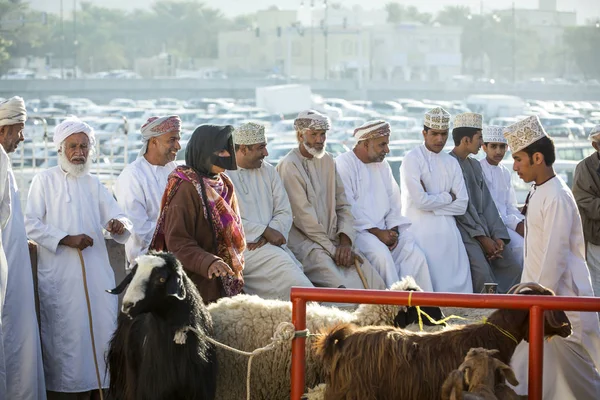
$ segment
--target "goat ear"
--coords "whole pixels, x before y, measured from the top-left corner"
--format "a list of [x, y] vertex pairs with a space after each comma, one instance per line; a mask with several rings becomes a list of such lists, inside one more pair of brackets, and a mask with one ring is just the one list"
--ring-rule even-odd
[[408, 327], [407, 315], [407, 311], [401, 309], [396, 315], [394, 319], [394, 326], [400, 328], [406, 328], [407, 325]]
[[118, 295], [122, 293], [126, 287], [130, 284], [137, 270], [137, 264], [136, 264], [128, 275], [113, 289], [107, 289], [106, 292], [112, 294]]
[[494, 359], [495, 364], [496, 368], [499, 372], [511, 385], [516, 386], [519, 384], [518, 380], [517, 380], [513, 370], [509, 366], [497, 359]]
[[464, 382], [468, 387], [470, 384], [470, 382], [471, 368], [467, 366], [468, 367], [464, 367], [462, 370]]

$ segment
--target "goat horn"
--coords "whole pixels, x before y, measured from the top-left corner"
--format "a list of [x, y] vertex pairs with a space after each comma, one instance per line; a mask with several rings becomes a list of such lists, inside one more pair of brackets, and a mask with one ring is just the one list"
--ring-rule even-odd
[[530, 289], [535, 292], [538, 293], [542, 294], [550, 290], [546, 288], [538, 283], [534, 282], [526, 282], [524, 283], [520, 283], [515, 285], [509, 289], [508, 294], [517, 294], [521, 293], [522, 290], [526, 289]]
[[106, 292], [111, 294], [118, 295], [122, 293], [126, 287], [130, 284], [137, 269], [137, 264], [132, 270], [117, 286], [113, 289], [107, 289]]

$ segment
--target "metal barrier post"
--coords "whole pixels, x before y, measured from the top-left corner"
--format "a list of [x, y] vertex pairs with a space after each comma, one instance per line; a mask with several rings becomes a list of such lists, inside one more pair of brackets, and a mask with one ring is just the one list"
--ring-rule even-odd
[[543, 357], [544, 321], [544, 310], [538, 306], [533, 306], [530, 308], [529, 321], [529, 354], [528, 387], [529, 399], [534, 400], [541, 400], [543, 392]]
[[[306, 337], [295, 337], [292, 341], [291, 388], [291, 399], [301, 400], [300, 399], [304, 392], [305, 379], [305, 347]], [[292, 323], [294, 324], [296, 331], [306, 330], [306, 300], [301, 298], [294, 298], [292, 301]]]

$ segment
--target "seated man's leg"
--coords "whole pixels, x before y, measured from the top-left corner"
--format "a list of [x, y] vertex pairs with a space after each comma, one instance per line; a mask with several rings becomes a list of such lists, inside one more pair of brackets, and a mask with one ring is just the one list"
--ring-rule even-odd
[[355, 242], [356, 248], [363, 254], [373, 267], [379, 274], [388, 288], [394, 283], [399, 280], [399, 266], [395, 263], [389, 248], [374, 235], [366, 231], [358, 233]]
[[[327, 252], [324, 249], [318, 248], [312, 250], [302, 262], [304, 268], [304, 272], [315, 286], [337, 288], [341, 286], [354, 289], [363, 289], [364, 286], [354, 265], [347, 267], [339, 267]], [[361, 269], [370, 289], [385, 289], [385, 284], [379, 275], [364, 256], [362, 254], [363, 261]]]
[[394, 260], [400, 271], [400, 279], [408, 276], [412, 276], [423, 291], [433, 291], [432, 283], [428, 264], [425, 255], [414, 239], [411, 232], [405, 230], [399, 237], [398, 245], [392, 253]]
[[244, 253], [245, 260], [244, 277], [245, 284], [243, 289], [249, 294], [254, 294], [264, 298], [274, 299], [289, 300], [291, 287], [295, 286], [312, 287], [312, 284], [291, 252], [286, 252], [283, 248], [269, 244], [257, 249], [252, 251], [246, 250]]
[[[368, 289], [381, 290], [386, 290], [386, 285], [381, 276], [369, 261], [365, 255], [360, 252], [356, 253], [362, 258], [363, 262], [358, 264], [360, 269], [361, 269], [362, 273], [365, 278], [367, 283]], [[361, 281], [355, 266], [346, 269], [348, 278], [355, 282], [358, 278], [358, 282], [362, 283], [356, 287], [365, 288]]]
[[320, 287], [325, 287], [336, 288], [342, 286], [347, 286], [345, 279], [340, 267], [337, 266], [329, 254], [323, 248], [314, 248], [303, 260], [299, 260], [304, 267], [304, 273], [315, 286]]
[[498, 283], [498, 293], [505, 293], [514, 285], [520, 282], [523, 268], [521, 263], [519, 264], [511, 250], [505, 247], [504, 251], [502, 253], [503, 258], [495, 259], [491, 263], [493, 275], [496, 279], [496, 283]]
[[462, 239], [467, 253], [471, 270], [471, 275], [474, 293], [481, 293], [484, 289], [484, 283], [495, 283], [496, 281], [490, 265], [487, 259], [483, 249], [477, 240], [471, 238], [467, 240]]
[[514, 258], [519, 265], [523, 267], [524, 257], [524, 238], [517, 233], [517, 232], [507, 228], [510, 237], [510, 241], [506, 247], [512, 252]]

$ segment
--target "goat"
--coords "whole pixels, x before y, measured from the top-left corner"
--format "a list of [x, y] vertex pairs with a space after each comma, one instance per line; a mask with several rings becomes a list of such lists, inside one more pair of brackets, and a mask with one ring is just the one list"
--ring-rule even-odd
[[[184, 400], [211, 400], [215, 399], [217, 364], [215, 347], [204, 339], [202, 335], [213, 336], [212, 320], [195, 285], [185, 273], [179, 261], [171, 253], [151, 252], [137, 258], [137, 264], [129, 275], [114, 289], [107, 292], [118, 295], [130, 284], [123, 298], [122, 312], [118, 319], [117, 328], [112, 337], [107, 355], [107, 366], [112, 377], [108, 395], [115, 400], [151, 400], [155, 399]], [[200, 334], [186, 334], [188, 327]]]
[[[463, 362], [457, 370], [453, 370], [443, 383], [441, 391], [441, 400], [509, 400], [513, 397], [499, 397], [495, 389], [497, 384], [504, 384], [506, 379], [511, 384], [517, 386], [518, 382], [511, 368], [492, 356], [499, 352], [482, 348], [471, 348], [467, 354]], [[466, 393], [464, 390], [465, 385], [467, 389]]]
[[[257, 296], [239, 295], [229, 298], [223, 298], [208, 306], [214, 322], [216, 340], [229, 346], [245, 351], [251, 351], [269, 344], [278, 325], [283, 322], [290, 322], [292, 305], [289, 301], [263, 299]], [[362, 304], [353, 312], [308, 302], [306, 312], [308, 329], [313, 333], [324, 327], [330, 327], [342, 322], [351, 322], [361, 325], [390, 325], [417, 328], [418, 318], [414, 307]], [[256, 399], [280, 400], [289, 399], [290, 385], [291, 343], [287, 342], [270, 351], [257, 356], [252, 362], [251, 383], [251, 398]], [[246, 396], [246, 373], [247, 359], [241, 355], [217, 348], [220, 370], [217, 386], [217, 399], [222, 400], [238, 400]], [[323, 382], [324, 377], [320, 363], [316, 362], [310, 345], [312, 338], [307, 339], [306, 382], [309, 388]], [[421, 290], [411, 277], [407, 277], [392, 286], [391, 290]], [[438, 307], [430, 307], [426, 311], [435, 319], [440, 319], [444, 316]], [[429, 321], [423, 317], [424, 324], [429, 326]]]
[[[377, 399], [381, 400], [396, 399], [416, 400], [440, 398], [440, 392], [443, 381], [454, 368], [461, 363], [468, 350], [474, 347], [500, 350], [496, 356], [499, 360], [508, 365], [518, 343], [528, 336], [529, 310], [501, 310], [492, 313], [487, 322], [451, 328], [431, 333], [414, 333], [399, 328], [378, 326], [357, 327], [348, 323], [323, 331], [324, 335], [318, 338], [315, 344], [316, 355], [326, 369], [326, 398], [330, 400]], [[571, 333], [571, 325], [564, 311], [545, 311], [545, 332], [547, 336], [556, 335], [567, 338]], [[512, 288], [515, 293], [530, 294], [555, 295], [552, 291], [538, 284], [519, 284]]]

